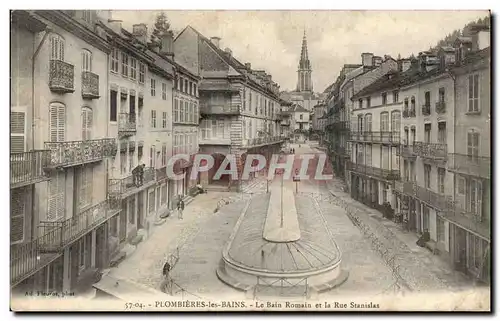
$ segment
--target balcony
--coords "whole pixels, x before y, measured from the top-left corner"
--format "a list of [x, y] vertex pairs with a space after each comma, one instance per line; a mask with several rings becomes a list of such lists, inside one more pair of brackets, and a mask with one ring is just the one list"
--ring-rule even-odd
[[422, 105], [421, 111], [422, 109], [422, 115], [426, 116], [430, 115], [431, 110], [430, 105], [430, 104], [426, 105]]
[[98, 75], [91, 72], [85, 71], [83, 72], [82, 73], [82, 98], [87, 99], [97, 99], [100, 97], [99, 94], [99, 77]]
[[408, 109], [404, 109], [402, 114], [403, 118], [409, 118], [409, 111]]
[[264, 137], [260, 137], [244, 140], [242, 145], [245, 147], [250, 148], [262, 146], [272, 144], [279, 143], [283, 141], [283, 137], [279, 136], [268, 136]]
[[416, 113], [415, 109], [410, 109], [409, 112], [409, 117], [416, 117]]
[[452, 172], [463, 174], [471, 176], [480, 177], [486, 179], [490, 179], [491, 163], [491, 158], [461, 154], [449, 154], [448, 170]]
[[364, 132], [350, 132], [350, 141], [365, 142], [373, 143], [392, 144], [399, 144], [400, 140], [400, 132], [391, 132], [387, 131], [381, 132], [376, 132], [366, 131]]
[[124, 113], [120, 113], [119, 116], [118, 132], [120, 138], [133, 135], [137, 132], [136, 115], [134, 114]]
[[469, 209], [465, 208], [461, 205], [455, 202], [454, 207], [451, 209], [442, 213], [447, 219], [468, 230], [476, 233], [485, 238], [489, 241], [491, 236], [491, 220], [486, 216], [484, 212], [480, 213], [474, 212]]
[[332, 129], [336, 131], [349, 131], [350, 127], [349, 121], [345, 121], [335, 120], [332, 125]]
[[379, 168], [355, 163], [349, 162], [349, 169], [354, 172], [368, 176], [372, 176], [380, 178], [384, 180], [392, 181], [400, 179], [400, 175], [399, 170], [392, 170]]
[[438, 101], [437, 103], [436, 101], [435, 107], [436, 113], [441, 114], [445, 113], [446, 111], [446, 103], [443, 101]]
[[437, 143], [414, 142], [413, 150], [416, 155], [424, 158], [436, 160], [447, 160], [447, 144]]
[[416, 184], [416, 182], [408, 181], [404, 182], [398, 181], [395, 184], [395, 191], [417, 199], [422, 202], [440, 211], [445, 211], [451, 208], [453, 204], [452, 197], [437, 193]]
[[397, 148], [396, 151], [396, 155], [405, 158], [416, 158], [417, 155], [415, 154], [413, 145], [400, 145], [400, 148]]
[[225, 105], [216, 104], [200, 103], [200, 114], [205, 115], [238, 115], [240, 114], [240, 110], [238, 105], [229, 104]]
[[144, 169], [143, 182], [134, 182], [134, 175], [130, 175], [126, 177], [118, 179], [109, 179], [108, 186], [108, 194], [112, 197], [116, 199], [120, 199], [125, 198], [137, 192], [155, 184], [156, 184], [156, 171], [154, 168], [146, 167]]
[[10, 184], [11, 188], [15, 188], [39, 182], [48, 179], [45, 175], [44, 170], [49, 163], [50, 157], [50, 152], [47, 150], [34, 150], [29, 152], [17, 153], [10, 153], [10, 165], [11, 169], [10, 180]]
[[51, 239], [51, 234], [47, 234], [28, 243], [12, 245], [11, 247], [10, 264], [10, 275], [11, 287], [16, 285], [63, 254], [61, 253], [43, 253], [42, 246], [44, 244], [50, 243]]
[[74, 92], [74, 66], [70, 64], [63, 61], [57, 60], [50, 60], [49, 86], [50, 90], [54, 92], [63, 94], [66, 93], [70, 93]]
[[38, 243], [42, 252], [58, 252], [68, 245], [77, 240], [82, 236], [103, 223], [120, 212], [119, 203], [115, 203], [107, 200], [88, 208], [68, 219], [61, 221], [50, 222], [48, 221], [41, 221], [38, 227], [39, 234], [44, 236], [39, 240]]
[[45, 142], [45, 149], [49, 150], [50, 156], [48, 167], [52, 168], [59, 167], [66, 167], [102, 161], [104, 158], [116, 155], [117, 149], [116, 139], [106, 138], [104, 139], [100, 139], [80, 141], [47, 142]]
[[167, 177], [167, 168], [165, 167], [160, 168], [156, 169], [156, 180], [157, 182], [165, 180]]

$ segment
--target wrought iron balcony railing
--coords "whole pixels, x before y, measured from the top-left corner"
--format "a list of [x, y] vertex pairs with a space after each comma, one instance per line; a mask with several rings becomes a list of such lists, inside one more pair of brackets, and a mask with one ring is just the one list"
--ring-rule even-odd
[[50, 90], [54, 92], [61, 93], [70, 93], [74, 92], [74, 66], [70, 64], [63, 61], [57, 60], [50, 60], [49, 86]]
[[241, 112], [239, 106], [231, 104], [223, 105], [216, 104], [200, 103], [200, 114], [211, 115], [237, 115]]
[[406, 145], [402, 144], [399, 148], [396, 149], [396, 155], [399, 156], [407, 158], [414, 158], [417, 156], [414, 151], [414, 146], [412, 145]]
[[75, 215], [72, 217], [65, 220], [52, 222], [48, 221], [41, 221], [38, 227], [39, 235], [45, 236], [37, 242], [43, 252], [57, 252], [78, 239], [82, 236], [106, 221], [113, 216], [120, 212], [119, 203], [116, 203], [107, 200], [92, 206]]
[[413, 150], [416, 155], [425, 158], [446, 160], [447, 156], [447, 144], [437, 143], [414, 142]]
[[130, 113], [132, 114], [126, 113], [120, 113], [119, 116], [118, 133], [119, 131], [120, 136], [131, 135], [135, 134], [137, 130], [136, 115], [137, 114]]
[[166, 167], [161, 167], [163, 168], [157, 168], [156, 171], [156, 181], [161, 181], [167, 178], [167, 171]]
[[11, 169], [10, 182], [11, 188], [15, 188], [39, 182], [47, 179], [44, 170], [50, 162], [50, 152], [47, 150], [33, 150], [28, 152], [18, 153], [10, 153], [10, 165]]
[[400, 180], [400, 175], [399, 170], [392, 170], [379, 168], [351, 162], [349, 162], [348, 168], [352, 171], [366, 175], [371, 176], [375, 176], [389, 181], [396, 180]]
[[453, 203], [452, 197], [437, 193], [418, 185], [416, 182], [410, 181], [401, 182], [400, 180], [395, 183], [395, 191], [411, 196], [415, 198], [440, 211], [445, 211], [451, 208]]
[[62, 167], [73, 166], [100, 161], [107, 157], [111, 157], [117, 154], [117, 143], [115, 139], [109, 138], [104, 139], [100, 139], [80, 141], [47, 142], [45, 142], [45, 149], [50, 150], [50, 158], [49, 167]]
[[460, 154], [449, 154], [448, 170], [452, 172], [460, 173], [472, 176], [490, 179], [491, 165], [491, 157], [483, 157], [470, 155]]
[[134, 191], [141, 190], [151, 185], [156, 182], [156, 170], [150, 167], [146, 167], [143, 172], [142, 179], [140, 176], [130, 175], [126, 177], [118, 179], [109, 179], [108, 186], [108, 192], [110, 196], [119, 199], [125, 197], [129, 194]]
[[50, 233], [42, 236], [28, 243], [11, 245], [10, 264], [10, 276], [11, 286], [15, 286], [29, 276], [39, 269], [45, 266], [55, 259], [58, 256], [62, 253], [43, 253], [43, 244], [47, 244], [50, 243], [53, 237]]
[[431, 110], [430, 105], [430, 104], [428, 105], [422, 105], [422, 115], [430, 115]]
[[445, 101], [438, 101], [437, 103], [436, 101], [435, 107], [436, 113], [441, 114], [445, 113], [446, 111], [446, 105]]
[[82, 97], [85, 99], [97, 99], [100, 97], [99, 94], [99, 77], [98, 75], [88, 71], [83, 71], [82, 74]]
[[358, 141], [376, 143], [399, 144], [400, 140], [400, 132], [392, 132], [388, 131], [378, 132], [367, 131], [361, 132], [356, 132], [350, 131], [350, 141]]

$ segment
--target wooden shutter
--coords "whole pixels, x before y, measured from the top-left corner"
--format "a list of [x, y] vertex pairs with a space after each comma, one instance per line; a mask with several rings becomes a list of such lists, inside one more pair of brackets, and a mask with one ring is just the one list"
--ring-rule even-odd
[[25, 151], [25, 138], [26, 116], [25, 112], [11, 112], [10, 125], [11, 137], [10, 141], [11, 147], [11, 153], [20, 153]]
[[16, 243], [24, 241], [24, 229], [25, 207], [25, 197], [27, 193], [26, 189], [22, 188], [18, 188], [11, 191], [11, 223], [10, 221], [11, 227], [11, 243]]
[[63, 142], [65, 139], [65, 106], [61, 104], [52, 104], [50, 107], [50, 126], [49, 124], [50, 130], [50, 142]]
[[65, 190], [64, 186], [65, 180], [64, 173], [59, 173], [49, 181], [49, 193], [48, 206], [47, 221], [55, 221], [63, 218], [65, 209]]
[[93, 120], [93, 113], [91, 109], [89, 108], [84, 107], [82, 110], [82, 140], [90, 140], [92, 135], [91, 135]]
[[57, 60], [64, 61], [64, 55], [65, 45], [64, 41], [61, 37], [57, 35], [53, 35], [51, 38], [51, 44], [50, 42], [51, 48], [51, 60]]

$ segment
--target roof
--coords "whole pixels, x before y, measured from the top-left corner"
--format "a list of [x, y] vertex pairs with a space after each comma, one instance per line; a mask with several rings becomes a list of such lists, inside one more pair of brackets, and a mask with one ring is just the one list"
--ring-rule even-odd
[[401, 83], [405, 73], [395, 72], [389, 72], [376, 80], [371, 84], [363, 88], [359, 92], [352, 96], [353, 99], [360, 97], [363, 97], [372, 93], [383, 91], [385, 90], [399, 87], [400, 83]]
[[308, 112], [310, 111], [306, 109], [300, 105], [295, 104], [293, 107], [293, 112]]
[[226, 80], [214, 82], [209, 80], [205, 81], [203, 81], [199, 86], [199, 91], [225, 91], [230, 92], [228, 91], [237, 92], [239, 91], [239, 89], [233, 86], [227, 81]]

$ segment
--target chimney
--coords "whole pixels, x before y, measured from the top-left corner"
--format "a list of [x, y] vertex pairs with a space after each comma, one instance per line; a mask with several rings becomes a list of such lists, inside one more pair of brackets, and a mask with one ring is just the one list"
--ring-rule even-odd
[[362, 53], [361, 58], [362, 56], [362, 65], [365, 67], [371, 67], [373, 64], [373, 53]]
[[376, 66], [376, 67], [381, 65], [382, 63], [382, 58], [379, 56], [374, 56], [373, 59], [373, 65]]
[[490, 47], [490, 30], [488, 26], [480, 25], [476, 25], [471, 28], [472, 30], [472, 51], [477, 51]]
[[159, 53], [160, 49], [160, 45], [156, 42], [153, 42], [149, 44], [150, 49], [154, 52], [157, 53]]
[[147, 42], [147, 28], [146, 24], [142, 23], [140, 24], [134, 24], [133, 27], [133, 31], [132, 33], [135, 38], [140, 42], [144, 44], [148, 43]]
[[221, 38], [219, 37], [211, 37], [210, 40], [217, 48], [220, 48], [220, 42]]
[[227, 55], [231, 57], [232, 55], [232, 50], [229, 48], [225, 48], [225, 50], [224, 50]]
[[162, 54], [170, 57], [171, 58], [175, 57], [174, 56], [173, 40], [173, 36], [172, 32], [167, 32], [167, 33], [160, 36], [161, 45], [160, 52]]
[[408, 70], [411, 66], [411, 60], [409, 59], [402, 59], [401, 62], [401, 71], [404, 72]]
[[245, 67], [247, 70], [251, 70], [251, 63], [245, 63]]
[[108, 20], [109, 27], [116, 33], [121, 34], [122, 26], [122, 21], [120, 20], [115, 20], [109, 19], [111, 20]]

